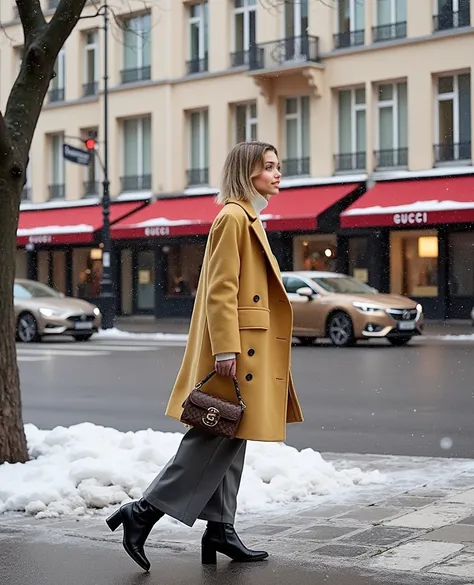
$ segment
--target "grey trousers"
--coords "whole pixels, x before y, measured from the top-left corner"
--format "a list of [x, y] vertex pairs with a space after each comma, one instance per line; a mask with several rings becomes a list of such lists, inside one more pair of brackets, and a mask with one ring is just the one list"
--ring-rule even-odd
[[210, 434], [197, 428], [191, 428], [184, 436], [174, 457], [168, 462], [155, 479], [145, 491], [143, 496], [146, 501], [166, 514], [191, 527], [198, 518], [203, 520], [234, 524], [238, 495], [243, 468], [247, 441], [240, 439], [228, 439]]

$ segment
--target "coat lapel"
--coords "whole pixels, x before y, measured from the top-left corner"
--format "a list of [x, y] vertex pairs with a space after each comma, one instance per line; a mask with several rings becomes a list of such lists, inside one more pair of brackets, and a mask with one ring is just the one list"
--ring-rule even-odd
[[246, 201], [235, 200], [230, 202], [239, 205], [245, 210], [251, 221], [251, 227], [256, 235], [265, 253], [269, 263], [278, 281], [282, 284], [281, 277], [281, 273], [276, 259], [272, 251], [262, 224], [258, 219], [255, 211], [251, 203]]

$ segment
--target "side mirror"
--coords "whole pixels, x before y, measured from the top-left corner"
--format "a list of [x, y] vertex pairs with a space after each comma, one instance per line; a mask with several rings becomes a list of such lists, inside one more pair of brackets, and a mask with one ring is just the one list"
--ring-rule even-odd
[[315, 295], [314, 291], [309, 287], [307, 285], [306, 287], [302, 287], [296, 290], [297, 294], [301, 296], [306, 297], [309, 299], [312, 299]]

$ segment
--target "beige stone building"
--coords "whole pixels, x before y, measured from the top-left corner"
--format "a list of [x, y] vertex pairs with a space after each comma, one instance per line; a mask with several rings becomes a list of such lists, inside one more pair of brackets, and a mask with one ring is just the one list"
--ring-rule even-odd
[[[282, 268], [343, 269], [383, 290], [419, 297], [431, 317], [465, 316], [474, 292], [474, 169], [472, 162], [474, 3], [468, 0], [302, 0], [288, 4], [277, 0], [210, 0], [198, 3], [175, 0], [126, 1], [113, 3], [114, 16], [109, 37], [109, 165], [119, 313], [183, 314], [191, 307], [208, 226], [216, 211], [213, 202], [225, 154], [237, 141], [257, 139], [275, 143], [281, 155], [284, 177], [282, 192], [269, 209], [266, 226]], [[70, 294], [96, 297], [101, 269], [100, 163], [85, 167], [64, 160], [63, 144], [84, 148], [79, 139], [96, 134], [101, 156], [104, 112], [102, 17], [82, 19], [61, 52], [33, 143], [18, 235], [18, 273], [43, 280]], [[0, 104], [3, 108], [21, 62], [22, 29], [12, 6], [2, 2], [0, 18], [9, 36], [2, 35], [0, 43]], [[45, 14], [53, 14], [57, 0], [44, 0]], [[90, 2], [83, 15], [92, 16], [98, 9]]]

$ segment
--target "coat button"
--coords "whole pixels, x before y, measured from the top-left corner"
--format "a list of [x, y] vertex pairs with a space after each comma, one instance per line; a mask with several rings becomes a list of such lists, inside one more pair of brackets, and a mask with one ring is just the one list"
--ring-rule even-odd
[[255, 350], [251, 348], [251, 349], [248, 350], [248, 354], [251, 358], [255, 353]]
[[249, 381], [251, 381], [253, 378], [252, 374], [247, 374], [246, 376], [246, 380]]
[[260, 299], [259, 295], [255, 295], [253, 298], [253, 301], [256, 303], [260, 301]]

